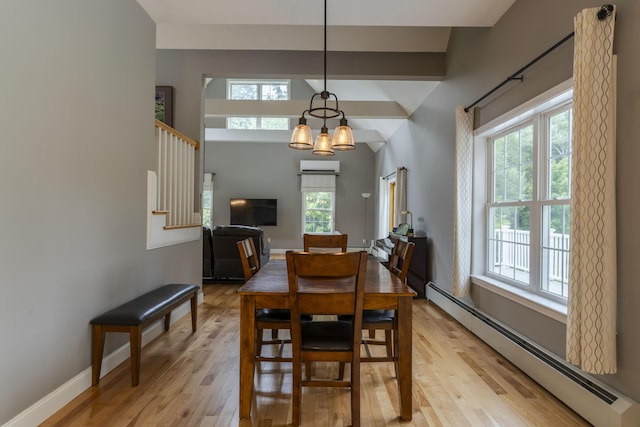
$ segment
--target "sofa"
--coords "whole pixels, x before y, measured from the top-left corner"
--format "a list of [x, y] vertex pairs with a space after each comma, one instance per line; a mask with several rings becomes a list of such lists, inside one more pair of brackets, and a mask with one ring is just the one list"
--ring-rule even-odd
[[250, 237], [254, 240], [254, 244], [259, 256], [261, 266], [267, 263], [270, 257], [270, 249], [265, 239], [263, 230], [259, 227], [255, 227], [236, 225], [217, 225], [211, 229], [203, 227], [203, 278], [208, 278], [218, 280], [244, 280], [244, 275], [242, 265], [236, 243], [241, 240]]

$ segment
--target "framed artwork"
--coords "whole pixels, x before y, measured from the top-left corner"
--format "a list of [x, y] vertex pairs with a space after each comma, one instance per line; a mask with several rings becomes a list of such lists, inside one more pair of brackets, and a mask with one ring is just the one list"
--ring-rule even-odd
[[155, 91], [155, 118], [163, 122], [169, 126], [173, 127], [173, 86], [156, 86]]

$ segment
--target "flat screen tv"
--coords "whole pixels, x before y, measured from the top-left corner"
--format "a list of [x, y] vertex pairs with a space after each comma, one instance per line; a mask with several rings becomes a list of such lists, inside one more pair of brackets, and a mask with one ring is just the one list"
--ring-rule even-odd
[[230, 225], [261, 226], [277, 226], [277, 199], [256, 199], [234, 198], [230, 200]]

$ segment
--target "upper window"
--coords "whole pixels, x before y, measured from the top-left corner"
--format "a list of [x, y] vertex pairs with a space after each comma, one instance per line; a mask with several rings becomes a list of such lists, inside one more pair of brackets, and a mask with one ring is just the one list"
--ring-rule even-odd
[[[289, 88], [290, 84], [288, 80], [227, 80], [227, 99], [232, 100], [247, 100], [280, 101], [289, 99]], [[289, 119], [286, 117], [241, 117], [227, 117], [227, 129], [256, 129], [285, 130], [289, 130]]]
[[568, 295], [569, 280], [571, 176], [571, 139], [572, 108], [569, 90], [544, 101], [526, 114], [518, 113], [506, 123], [495, 124], [495, 128], [484, 133], [486, 145], [479, 153], [484, 156], [487, 189], [483, 227], [486, 231], [484, 249], [484, 274], [508, 284], [522, 288], [552, 300], [565, 303]]

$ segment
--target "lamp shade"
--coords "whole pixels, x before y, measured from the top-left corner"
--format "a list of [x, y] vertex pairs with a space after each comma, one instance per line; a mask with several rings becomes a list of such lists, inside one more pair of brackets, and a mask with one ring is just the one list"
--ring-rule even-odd
[[320, 134], [318, 136], [313, 147], [313, 154], [317, 155], [326, 156], [330, 156], [334, 155], [334, 151], [331, 145], [331, 139], [327, 131], [327, 127], [323, 127]]
[[308, 150], [313, 148], [313, 140], [311, 128], [306, 124], [306, 119], [300, 118], [299, 124], [294, 128], [289, 145], [291, 148], [304, 150]]
[[336, 128], [333, 134], [332, 144], [332, 148], [336, 150], [343, 150], [341, 151], [351, 150], [355, 149], [355, 143], [352, 130], [347, 124], [346, 126], [346, 120], [344, 120], [345, 124], [342, 124]]

